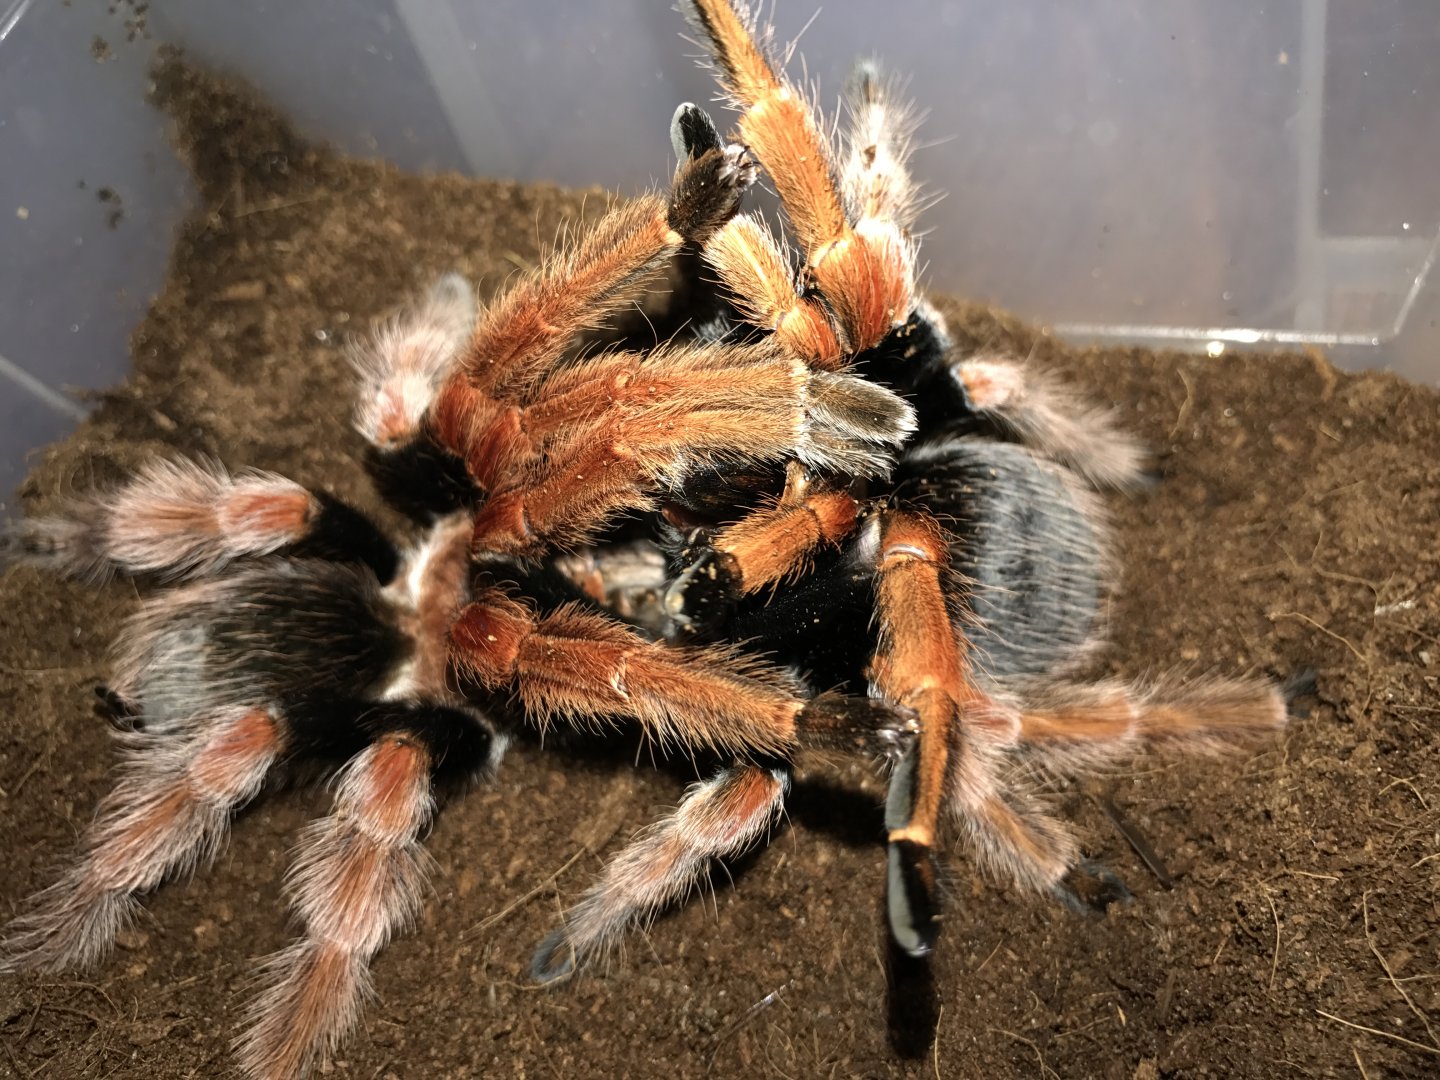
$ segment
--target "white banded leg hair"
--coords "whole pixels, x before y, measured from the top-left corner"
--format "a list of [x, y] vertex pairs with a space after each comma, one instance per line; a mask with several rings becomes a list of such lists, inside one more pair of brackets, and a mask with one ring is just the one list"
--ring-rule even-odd
[[666, 905], [690, 892], [712, 860], [742, 853], [761, 837], [778, 815], [791, 782], [787, 770], [736, 763], [709, 780], [692, 786], [674, 813], [645, 830], [609, 862], [602, 877], [565, 916], [563, 927], [545, 938], [532, 959], [531, 975], [540, 982], [551, 982], [568, 976], [580, 965], [608, 952], [628, 930], [654, 917]]

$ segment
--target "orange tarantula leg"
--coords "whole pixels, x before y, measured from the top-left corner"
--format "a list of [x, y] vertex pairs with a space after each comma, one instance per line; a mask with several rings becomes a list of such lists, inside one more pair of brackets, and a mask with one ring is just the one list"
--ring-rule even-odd
[[802, 572], [816, 549], [837, 545], [852, 533], [856, 525], [859, 505], [851, 494], [831, 488], [813, 486], [810, 475], [797, 461], [787, 467], [787, 484], [777, 505], [755, 512], [718, 533], [712, 544], [740, 595], [748, 595]]
[[737, 216], [717, 232], [703, 248], [704, 257], [719, 276], [744, 320], [772, 333], [775, 341], [790, 354], [821, 370], [837, 370], [845, 361], [848, 354], [824, 306], [801, 295], [790, 260], [769, 230], [749, 214]]
[[1147, 455], [1139, 441], [1116, 426], [1113, 417], [1052, 376], [1012, 359], [986, 356], [969, 358], [953, 365], [950, 372], [963, 391], [966, 405], [1024, 444], [1074, 470], [1096, 486], [1130, 490], [1144, 482]]
[[443, 386], [432, 415], [439, 443], [466, 460], [476, 481], [487, 490], [503, 475], [490, 457], [495, 447], [520, 433], [518, 406], [527, 401], [581, 331], [598, 325], [639, 296], [647, 279], [688, 242], [702, 242], [732, 214], [743, 191], [754, 181], [755, 169], [742, 147], [695, 146], [696, 154], [681, 160], [668, 199], [655, 195], [638, 198], [613, 209], [574, 245], [553, 254], [487, 308], [463, 354], [460, 372]]
[[787, 466], [787, 484], [775, 505], [758, 508], [739, 521], [708, 536], [703, 530], [692, 535], [701, 542], [681, 555], [687, 564], [666, 586], [663, 608], [678, 629], [694, 633], [720, 622], [737, 597], [753, 594], [768, 586], [803, 574], [818, 549], [839, 544], [855, 530], [859, 505], [849, 493], [813, 484], [810, 473], [796, 461]]
[[[696, 466], [734, 461], [765, 462], [792, 456], [818, 468], [862, 476], [886, 474], [892, 462], [889, 453], [912, 429], [912, 409], [890, 391], [855, 377], [811, 371], [798, 362], [761, 350], [736, 351], [736, 346], [712, 345], [664, 350], [650, 356], [632, 373], [615, 380], [617, 402], [589, 426], [576, 426], [564, 443], [547, 447], [547, 456], [516, 483], [492, 496], [475, 518], [474, 551], [525, 556], [537, 554], [548, 544], [570, 546], [584, 542], [619, 511], [651, 505], [655, 488], [676, 485]], [[736, 364], [736, 356], [769, 358]]]
[[48, 971], [91, 966], [106, 955], [117, 933], [136, 915], [135, 893], [154, 887], [168, 876], [215, 855], [224, 843], [231, 814], [254, 795], [286, 742], [280, 722], [269, 709], [229, 709], [190, 721], [196, 733], [182, 738], [175, 732], [125, 734], [127, 754], [120, 781], [103, 803], [86, 836], [86, 855], [63, 878], [34, 897], [31, 910], [10, 924], [0, 969], [30, 968]]
[[1008, 801], [996, 781], [988, 751], [1013, 737], [1014, 718], [974, 686], [964, 639], [954, 630], [942, 583], [948, 556], [945, 538], [933, 518], [889, 511], [879, 521], [877, 603], [881, 634], [871, 673], [872, 682], [885, 699], [918, 713], [919, 737], [892, 777], [886, 815], [889, 832], [889, 920], [896, 943], [915, 956], [929, 952], [938, 933], [939, 901], [933, 851], [941, 812], [948, 798], [974, 832], [982, 853], [1003, 852], [1021, 869], [1055, 884], [1074, 862], [1074, 846], [1061, 826]]
[[743, 110], [739, 125], [741, 136], [767, 171], [805, 250], [809, 275], [836, 313], [852, 351], [867, 350], [907, 319], [913, 305], [913, 242], [895, 222], [881, 219], [856, 220], [846, 207], [831, 162], [830, 148], [806, 101], [770, 62], [763, 44], [768, 30], [757, 39], [750, 14], [732, 0], [692, 0], [694, 20], [706, 37], [723, 82]]
[[1112, 680], [1093, 685], [1046, 684], [1023, 696], [1020, 708], [1018, 738], [1020, 749], [1056, 774], [1073, 776], [1146, 750], [1217, 754], [1252, 746], [1284, 729], [1288, 710], [1282, 689], [1270, 680], [1257, 678], [1203, 678], [1188, 683], [1169, 680], [1145, 687]]
[[53, 516], [24, 520], [0, 537], [0, 551], [73, 576], [102, 581], [116, 573], [192, 577], [211, 574], [237, 558], [294, 549], [328, 557], [366, 561], [384, 581], [394, 572], [397, 556], [391, 544], [366, 517], [331, 495], [311, 492], [279, 475], [250, 469], [232, 475], [217, 463], [177, 459], [152, 462], [126, 483], [110, 491], [73, 499]]
[[[499, 744], [473, 715], [440, 705], [344, 702], [341, 709], [360, 715], [356, 725], [373, 740], [342, 769], [335, 782], [336, 796], [332, 814], [306, 828], [287, 886], [304, 935], [266, 962], [267, 986], [251, 1006], [249, 1027], [236, 1046], [244, 1070], [256, 1080], [288, 1080], [325, 1056], [355, 1025], [369, 991], [369, 960], [395, 933], [411, 925], [422, 907], [427, 866], [420, 838], [435, 812], [433, 784], [448, 777], [471, 776], [493, 764]], [[314, 718], [323, 725], [335, 716]]]
[[737, 763], [710, 780], [693, 786], [673, 814], [645, 831], [609, 862], [602, 877], [564, 917], [564, 926], [548, 936], [532, 959], [531, 974], [536, 981], [549, 982], [569, 975], [584, 962], [609, 950], [628, 929], [654, 915], [661, 907], [688, 892], [713, 859], [742, 853], [764, 834], [780, 812], [790, 782], [787, 770]]
[[569, 722], [603, 722], [625, 717], [637, 719], [648, 735], [663, 743], [734, 752], [787, 753], [796, 745], [797, 720], [808, 704], [789, 680], [761, 662], [723, 648], [677, 648], [648, 640], [614, 620], [569, 606], [540, 617], [500, 590], [490, 590], [461, 611], [451, 631], [452, 659], [460, 673], [493, 691], [514, 688], [527, 717], [543, 725], [560, 718]]

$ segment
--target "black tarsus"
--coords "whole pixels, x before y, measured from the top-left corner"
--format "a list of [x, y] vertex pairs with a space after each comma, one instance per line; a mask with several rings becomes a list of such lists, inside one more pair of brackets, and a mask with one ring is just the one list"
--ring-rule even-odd
[[311, 519], [306, 535], [286, 548], [284, 553], [298, 557], [360, 562], [370, 567], [382, 585], [392, 581], [399, 567], [399, 554], [395, 546], [369, 517], [336, 497], [324, 492], [315, 492], [311, 496], [319, 503], [320, 511]]
[[371, 446], [367, 451], [365, 466], [378, 492], [386, 502], [422, 525], [475, 504], [479, 496], [462, 459], [441, 447], [430, 437], [422, 435], [400, 446], [386, 449]]

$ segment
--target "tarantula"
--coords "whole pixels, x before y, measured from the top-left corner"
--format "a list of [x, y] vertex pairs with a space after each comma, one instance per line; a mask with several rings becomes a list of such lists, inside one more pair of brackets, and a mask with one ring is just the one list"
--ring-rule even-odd
[[[887, 802], [889, 927], [901, 949], [928, 953], [940, 924], [935, 846], [947, 811], [992, 871], [1081, 905], [1064, 880], [1076, 868], [1118, 883], [1082, 859], [1073, 836], [1009, 779], [1006, 763], [1021, 757], [1066, 775], [1149, 745], [1216, 751], [1277, 730], [1286, 716], [1280, 691], [1258, 678], [1155, 686], [1077, 682], [1072, 672], [1097, 643], [1107, 569], [1102, 514], [1085, 485], [1133, 487], [1144, 462], [1137, 446], [1059, 385], [1004, 358], [953, 356], [941, 318], [917, 293], [906, 150], [909, 116], [868, 64], [853, 79], [848, 152], [839, 167], [812, 109], [770, 61], [769, 35], [726, 0], [696, 0], [691, 13], [742, 116], [730, 143], [698, 107], [681, 106], [671, 133], [680, 162], [669, 192], [621, 205], [478, 312], [466, 282], [447, 275], [361, 351], [358, 423], [377, 490], [416, 522], [415, 538], [398, 545], [356, 509], [275, 475], [174, 459], [10, 533], [10, 552], [84, 578], [131, 575], [161, 582], [125, 631], [102, 703], [120, 730], [124, 771], [87, 834], [79, 862], [11, 926], [1, 964], [51, 970], [99, 961], [145, 890], [218, 851], [233, 813], [291, 759], [337, 763], [334, 813], [306, 830], [289, 886], [303, 936], [272, 959], [238, 1052], [251, 1077], [295, 1076], [334, 1046], [356, 1022], [373, 954], [418, 913], [425, 875], [419, 841], [441, 788], [485, 776], [499, 761], [512, 715], [536, 725], [634, 721], [654, 740], [724, 757], [721, 773], [691, 789], [675, 812], [624, 849], [533, 957], [537, 980], [561, 977], [691, 887], [712, 860], [748, 848], [780, 813], [796, 754], [807, 747], [886, 754], [896, 761]], [[689, 314], [729, 311], [644, 351], [577, 351], [581, 336], [631, 305], [650, 278], [682, 252], [698, 253], [719, 281]], [[764, 168], [802, 246], [802, 268], [739, 200]], [[628, 514], [656, 525], [666, 556], [651, 542], [616, 544], [616, 522]]]

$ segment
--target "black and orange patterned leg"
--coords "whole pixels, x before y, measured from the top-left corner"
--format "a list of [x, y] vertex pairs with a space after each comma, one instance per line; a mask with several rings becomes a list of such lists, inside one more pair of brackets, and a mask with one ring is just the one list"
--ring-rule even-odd
[[571, 605], [540, 615], [499, 589], [488, 589], [461, 611], [450, 633], [451, 657], [458, 673], [493, 692], [513, 690], [528, 719], [541, 726], [557, 721], [584, 726], [634, 718], [649, 737], [664, 745], [784, 759], [801, 747], [853, 746], [858, 742], [881, 753], [903, 745], [914, 727], [908, 712], [864, 699], [829, 693], [807, 698], [795, 680], [761, 660], [724, 646], [681, 647], [648, 640], [615, 620]]
[[186, 731], [142, 732], [121, 735], [127, 754], [120, 781], [100, 807], [86, 835], [84, 856], [62, 879], [34, 897], [29, 910], [8, 927], [0, 970], [31, 969], [49, 971], [91, 967], [108, 953], [118, 932], [133, 921], [139, 911], [135, 895], [214, 856], [224, 845], [232, 814], [254, 796], [285, 746], [285, 730], [275, 711], [267, 708], [229, 708], [189, 719]]
[[493, 747], [488, 731], [470, 715], [440, 706], [373, 704], [351, 720], [373, 740], [347, 764], [336, 779], [334, 812], [306, 829], [286, 888], [304, 932], [294, 943], [265, 961], [265, 987], [249, 1009], [249, 1026], [236, 1046], [244, 1070], [257, 1080], [286, 1080], [304, 1074], [312, 1063], [325, 1058], [354, 1027], [370, 995], [369, 962], [376, 952], [418, 917], [425, 895], [427, 866], [420, 840], [435, 811], [433, 788], [438, 771], [477, 774], [489, 765]]
[[544, 443], [545, 454], [494, 494], [475, 517], [475, 551], [533, 557], [549, 546], [574, 547], [584, 542], [619, 512], [654, 506], [656, 489], [677, 488], [691, 471], [708, 466], [777, 463], [792, 457], [818, 469], [855, 476], [880, 476], [890, 471], [893, 453], [913, 428], [913, 410], [893, 392], [853, 376], [815, 371], [766, 347], [713, 344], [663, 349], [643, 359], [611, 357], [557, 378], [555, 401], [531, 407], [556, 438]]
[[705, 635], [723, 623], [736, 601], [781, 582], [798, 578], [808, 572], [817, 551], [839, 545], [854, 532], [861, 507], [852, 495], [816, 481], [798, 461], [789, 463], [784, 491], [774, 504], [757, 509], [738, 522], [715, 531], [712, 535], [696, 534], [699, 541], [685, 551], [686, 564], [669, 585], [664, 598], [665, 610], [678, 632]]
[[953, 624], [944, 589], [948, 546], [940, 526], [929, 516], [891, 511], [881, 517], [877, 556], [877, 611], [882, 636], [869, 676], [885, 700], [916, 712], [919, 739], [893, 775], [887, 809], [890, 848], [888, 893], [891, 930], [898, 945], [915, 956], [929, 952], [939, 931], [939, 901], [934, 853], [942, 811], [950, 807], [967, 830], [985, 862], [1028, 884], [1048, 888], [1056, 885], [1077, 859], [1074, 841], [1060, 824], [1010, 795], [999, 781], [994, 755], [1013, 742], [1016, 722], [1013, 712], [998, 705], [976, 685], [965, 637]]
[[774, 184], [806, 255], [806, 273], [835, 313], [850, 351], [868, 350], [908, 318], [914, 303], [914, 242], [895, 220], [857, 217], [846, 204], [833, 164], [831, 148], [803, 95], [778, 70], [769, 57], [769, 29], [758, 32], [752, 14], [730, 0], [691, 0], [692, 19], [703, 33], [725, 86], [743, 111], [738, 125], [742, 141], [754, 152]]
[[695, 146], [699, 154], [682, 159], [668, 196], [650, 195], [631, 200], [610, 211], [577, 242], [551, 254], [482, 312], [469, 341], [461, 351], [458, 367], [439, 392], [430, 416], [431, 433], [440, 446], [462, 458], [480, 489], [492, 490], [524, 457], [527, 438], [521, 413], [524, 405], [539, 398], [540, 385], [583, 331], [598, 326], [639, 297], [648, 280], [686, 244], [703, 242], [733, 214], [743, 192], [756, 174], [742, 147]]
[[392, 544], [366, 516], [330, 494], [312, 492], [278, 474], [249, 469], [232, 474], [216, 462], [179, 459], [153, 461], [132, 478], [114, 489], [74, 498], [50, 516], [28, 519], [0, 531], [0, 562], [7, 558], [31, 562], [68, 575], [99, 582], [115, 575], [197, 578], [214, 575], [236, 559], [281, 552], [369, 564], [383, 582], [393, 575], [399, 558]]

